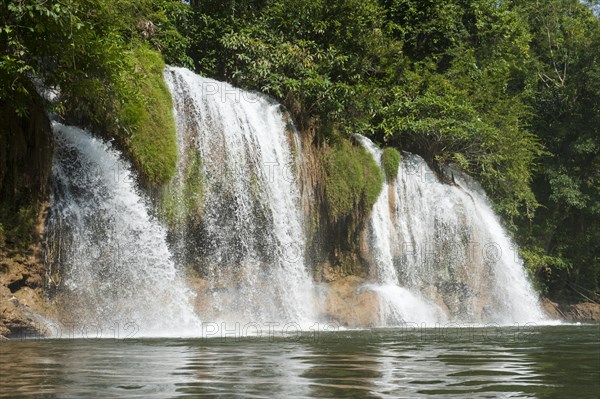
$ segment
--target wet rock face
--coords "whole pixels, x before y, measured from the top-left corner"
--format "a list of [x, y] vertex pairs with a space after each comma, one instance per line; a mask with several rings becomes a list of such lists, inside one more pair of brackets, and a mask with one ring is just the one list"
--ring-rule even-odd
[[366, 223], [369, 211], [355, 209], [353, 213], [337, 221], [331, 219], [325, 193], [326, 179], [326, 172], [323, 161], [327, 156], [329, 149], [328, 144], [324, 143], [316, 125], [305, 127], [295, 134], [296, 130], [293, 126], [290, 114], [283, 114], [288, 121], [287, 133], [290, 139], [295, 157], [294, 169], [297, 175], [300, 192], [301, 207], [304, 217], [304, 227], [307, 240], [306, 250], [308, 259], [313, 265], [313, 276], [316, 282], [329, 282], [342, 277], [352, 275], [366, 277], [370, 267], [368, 263], [371, 258], [369, 253]]
[[0, 335], [7, 337], [17, 335], [34, 333], [38, 331], [35, 324], [26, 314], [26, 305], [23, 304], [3, 286], [0, 289], [2, 297], [0, 304]]
[[574, 322], [600, 322], [600, 304], [590, 302], [586, 302], [575, 304], [559, 304], [554, 302], [547, 298], [543, 298], [542, 305], [545, 311], [551, 318], [564, 320]]
[[36, 239], [32, 244], [25, 248], [17, 246], [0, 245], [0, 336], [11, 337], [37, 336], [46, 334], [42, 315], [48, 315], [52, 313], [51, 307], [44, 294], [44, 278], [46, 271], [43, 259], [41, 244], [44, 233], [44, 226], [47, 209], [47, 202], [41, 206], [34, 230]]
[[39, 256], [38, 245], [26, 251], [7, 251], [3, 248], [3, 253], [0, 259], [0, 336], [17, 338], [27, 336], [44, 335], [44, 325], [41, 315], [49, 313], [49, 308], [43, 292], [43, 284], [44, 266]]
[[41, 242], [43, 235], [46, 210], [53, 149], [50, 122], [44, 109], [43, 101], [31, 86], [30, 90], [31, 96], [25, 105], [27, 113], [18, 113], [11, 101], [0, 101], [0, 188], [0, 336], [9, 336], [22, 333], [36, 333], [37, 325], [33, 320], [43, 301], [43, 282], [45, 271], [41, 255]]
[[573, 320], [582, 321], [600, 321], [600, 304], [588, 302], [571, 305], [570, 306], [571, 311], [570, 314], [572, 318], [573, 316]]
[[350, 327], [370, 327], [378, 325], [380, 317], [379, 310], [379, 299], [376, 293], [372, 291], [360, 290], [365, 281], [364, 279], [356, 276], [347, 276], [331, 282], [328, 286], [325, 301], [324, 311], [327, 318], [337, 323], [341, 326]]

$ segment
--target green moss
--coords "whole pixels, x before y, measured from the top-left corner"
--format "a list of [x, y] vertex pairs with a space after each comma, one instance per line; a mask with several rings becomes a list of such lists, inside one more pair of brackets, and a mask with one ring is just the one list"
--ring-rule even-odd
[[178, 156], [177, 148], [175, 123], [172, 111], [173, 106], [171, 96], [163, 77], [164, 62], [159, 53], [145, 46], [140, 46], [131, 51], [131, 60], [135, 74], [129, 81], [137, 95], [129, 96], [120, 109], [119, 116], [122, 124], [129, 133], [124, 141], [133, 161], [138, 167], [140, 171], [152, 184], [164, 184], [174, 175]]
[[330, 215], [335, 221], [351, 214], [361, 206], [369, 210], [376, 201], [383, 186], [384, 177], [381, 170], [371, 156], [364, 148], [352, 145], [347, 139], [340, 139], [333, 147], [328, 150], [325, 156], [324, 165], [326, 175], [325, 188], [325, 193]]
[[189, 161], [186, 167], [181, 181], [174, 181], [165, 188], [161, 200], [161, 213], [169, 225], [174, 226], [180, 226], [186, 223], [198, 224], [200, 222], [204, 206], [205, 191], [204, 178], [202, 171], [202, 158], [192, 149]]
[[185, 185], [183, 191], [183, 204], [187, 218], [195, 222], [199, 222], [201, 217], [204, 204], [205, 191], [204, 186], [204, 176], [202, 172], [202, 159], [196, 151], [193, 151], [191, 158], [185, 177]]
[[396, 178], [401, 159], [401, 155], [394, 147], [388, 147], [383, 150], [382, 157], [383, 166], [386, 177], [390, 180], [394, 180]]
[[178, 201], [177, 200], [176, 192], [170, 184], [169, 186], [165, 187], [161, 194], [160, 198], [159, 209], [159, 213], [161, 217], [169, 226], [173, 227], [177, 226], [180, 218], [178, 213], [179, 208], [177, 205]]

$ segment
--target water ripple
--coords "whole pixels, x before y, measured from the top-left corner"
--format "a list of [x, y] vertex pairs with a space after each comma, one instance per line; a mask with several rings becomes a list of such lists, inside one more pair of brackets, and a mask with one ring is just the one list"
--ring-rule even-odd
[[461, 398], [467, 397], [494, 398], [518, 397], [559, 398], [567, 397], [600, 398], [600, 351], [598, 326], [539, 327], [534, 333], [518, 340], [508, 337], [491, 340], [463, 340], [453, 342], [429, 339], [417, 334], [398, 339], [398, 330], [357, 331], [328, 336], [318, 341], [309, 339], [292, 342], [281, 339], [270, 340], [252, 339], [224, 342], [218, 339], [64, 340], [27, 340], [0, 342], [0, 397], [89, 398], [165, 398], [186, 397], [233, 398], [422, 398], [426, 397]]

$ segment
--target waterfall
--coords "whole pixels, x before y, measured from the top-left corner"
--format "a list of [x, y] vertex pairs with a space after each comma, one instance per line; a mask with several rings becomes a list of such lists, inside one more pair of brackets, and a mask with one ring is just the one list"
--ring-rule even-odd
[[[492, 209], [481, 187], [472, 179], [451, 167], [445, 170], [456, 184], [443, 184], [420, 156], [404, 153], [396, 179], [386, 184], [373, 210], [370, 223], [370, 238], [377, 269], [377, 280], [369, 287], [381, 294], [383, 324], [396, 324], [406, 322], [431, 323], [444, 321], [508, 324], [544, 321], [544, 317], [515, 246]], [[366, 138], [358, 138], [379, 163], [382, 151]]]
[[[433, 323], [447, 320], [439, 307], [428, 301], [416, 290], [411, 290], [400, 286], [397, 272], [394, 263], [392, 249], [398, 234], [390, 210], [390, 193], [394, 204], [396, 203], [396, 193], [390, 190], [387, 180], [373, 208], [369, 225], [372, 250], [376, 268], [376, 282], [365, 287], [377, 292], [380, 299], [380, 325], [396, 325], [408, 322]], [[381, 165], [382, 161], [382, 150], [364, 136], [357, 135], [358, 139], [374, 158], [377, 163]]]
[[176, 207], [185, 208], [185, 186], [200, 183], [202, 196], [197, 207], [202, 214], [196, 222], [178, 228], [182, 233], [174, 235], [175, 245], [186, 253], [182, 260], [198, 274], [197, 283], [202, 301], [199, 305], [210, 320], [244, 322], [291, 322], [305, 325], [315, 319], [313, 281], [305, 259], [305, 236], [295, 166], [300, 145], [296, 133], [288, 128], [279, 105], [265, 96], [237, 89], [225, 83], [201, 77], [186, 69], [170, 67], [165, 72], [165, 78], [173, 96], [180, 155], [173, 190]]
[[[80, 129], [54, 122], [56, 149], [53, 164], [53, 193], [47, 228], [50, 291], [62, 310], [61, 318], [110, 332], [127, 325], [139, 335], [202, 335], [202, 321], [260, 325], [268, 323], [284, 328], [291, 323], [304, 329], [318, 320], [321, 290], [314, 282], [305, 252], [307, 247], [298, 176], [299, 163], [303, 160], [301, 141], [280, 105], [263, 95], [234, 88], [228, 84], [199, 76], [186, 69], [169, 67], [163, 73], [173, 97], [179, 155], [175, 176], [152, 204], [137, 186], [132, 168], [111, 145]], [[397, 176], [388, 180], [372, 210], [368, 229], [373, 264], [370, 281], [360, 289], [375, 291], [380, 304], [380, 326], [390, 326], [408, 323], [469, 322], [506, 324], [543, 321], [542, 313], [514, 245], [491, 208], [483, 190], [473, 179], [450, 167], [445, 170], [453, 184], [443, 184], [419, 156], [404, 153]], [[361, 135], [357, 137], [378, 163], [382, 163], [382, 150]], [[160, 214], [162, 223], [152, 215]]]
[[147, 200], [138, 192], [130, 166], [110, 144], [95, 138], [81, 129], [54, 122], [55, 152], [52, 168], [52, 199], [47, 224], [51, 284], [57, 291], [55, 299], [61, 304], [63, 320], [72, 324], [74, 335], [80, 334], [105, 337], [124, 336], [125, 330], [131, 335], [139, 336], [150, 335], [190, 335], [199, 332], [199, 322], [192, 309], [189, 291], [175, 266], [166, 241], [166, 231], [148, 212]]

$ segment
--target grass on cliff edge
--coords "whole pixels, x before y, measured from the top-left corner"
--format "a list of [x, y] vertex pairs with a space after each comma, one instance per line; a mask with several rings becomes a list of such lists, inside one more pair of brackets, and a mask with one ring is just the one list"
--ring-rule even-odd
[[142, 45], [135, 48], [132, 52], [131, 62], [133, 63], [134, 76], [128, 80], [138, 94], [127, 99], [121, 108], [119, 113], [122, 123], [129, 128], [129, 134], [125, 140], [125, 144], [129, 151], [133, 161], [150, 183], [161, 185], [169, 181], [175, 172], [178, 154], [177, 147], [175, 122], [172, 110], [173, 106], [171, 95], [163, 78], [163, 72], [165, 64], [159, 52]]
[[348, 139], [339, 139], [328, 151], [325, 157], [324, 164], [326, 176], [325, 189], [325, 194], [331, 216], [335, 221], [351, 214], [360, 207], [368, 210], [374, 205], [383, 187], [384, 176], [380, 168], [370, 154], [363, 147], [352, 145]]

